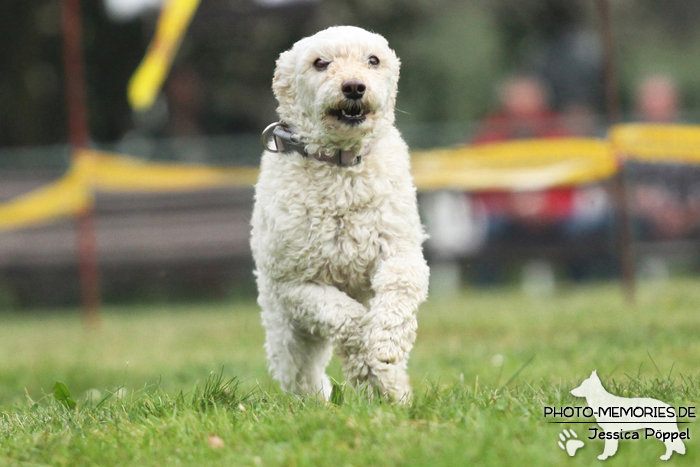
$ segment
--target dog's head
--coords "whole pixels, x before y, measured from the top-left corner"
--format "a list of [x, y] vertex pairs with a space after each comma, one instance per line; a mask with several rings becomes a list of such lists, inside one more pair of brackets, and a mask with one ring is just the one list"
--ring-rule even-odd
[[577, 397], [588, 397], [590, 396], [604, 393], [605, 391], [599, 378], [597, 374], [596, 370], [594, 370], [589, 378], [583, 381], [580, 386], [572, 390], [571, 389], [571, 394]]
[[364, 137], [393, 124], [400, 62], [383, 37], [360, 28], [347, 26], [329, 28], [299, 41], [289, 50], [281, 54], [277, 62], [273, 82], [273, 91], [279, 103], [278, 112], [282, 120], [296, 127], [311, 151], [333, 148], [346, 148], [359, 144]]

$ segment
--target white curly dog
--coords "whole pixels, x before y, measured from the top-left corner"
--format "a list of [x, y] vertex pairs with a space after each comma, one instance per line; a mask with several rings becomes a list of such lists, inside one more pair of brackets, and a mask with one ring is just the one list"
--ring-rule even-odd
[[383, 37], [356, 27], [333, 27], [301, 40], [278, 58], [273, 84], [281, 121], [268, 127], [262, 138], [267, 150], [263, 153], [252, 221], [252, 244], [270, 371], [284, 390], [300, 394], [319, 394], [328, 399], [332, 388], [325, 370], [335, 347], [343, 362], [343, 371], [351, 384], [397, 401], [409, 401], [411, 391], [406, 370], [408, 356], [416, 337], [418, 305], [427, 297], [429, 270], [420, 247], [426, 237], [418, 215], [415, 188], [412, 181], [408, 149], [393, 121], [400, 62]]

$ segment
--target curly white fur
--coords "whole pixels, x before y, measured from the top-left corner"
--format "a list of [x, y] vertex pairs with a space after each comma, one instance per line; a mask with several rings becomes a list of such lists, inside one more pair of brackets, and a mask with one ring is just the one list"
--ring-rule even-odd
[[[354, 386], [367, 384], [390, 399], [408, 401], [411, 389], [406, 372], [407, 358], [416, 337], [416, 310], [426, 298], [429, 272], [420, 246], [426, 236], [419, 220], [407, 146], [394, 126], [394, 111], [400, 62], [383, 37], [357, 27], [333, 27], [301, 40], [278, 58], [273, 84], [280, 117], [298, 130], [309, 152], [351, 150], [370, 151], [355, 167], [341, 167], [297, 154], [263, 153], [252, 221], [252, 245], [270, 369], [285, 391], [330, 396], [331, 386], [325, 370], [335, 346], [342, 357], [345, 375]], [[343, 103], [342, 83], [350, 79], [360, 79], [367, 85], [363, 101], [370, 113], [360, 125], [347, 125], [327, 111]], [[317, 57], [331, 63], [321, 71], [312, 66]], [[377, 66], [367, 62], [373, 54], [380, 60]]]

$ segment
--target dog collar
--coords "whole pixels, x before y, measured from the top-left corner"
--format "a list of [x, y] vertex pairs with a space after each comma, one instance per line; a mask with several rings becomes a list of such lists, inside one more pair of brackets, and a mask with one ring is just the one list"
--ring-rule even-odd
[[[309, 153], [305, 150], [305, 145], [298, 136], [293, 132], [291, 127], [287, 123], [280, 121], [267, 126], [262, 133], [261, 141], [264, 149], [273, 153], [289, 153], [296, 152], [302, 155], [302, 157], [310, 157], [320, 161], [334, 163], [339, 166], [347, 167], [356, 165], [360, 163], [363, 157], [369, 153], [369, 148], [361, 154], [356, 151], [351, 151], [339, 149], [330, 154], [321, 152]], [[274, 141], [276, 147], [272, 148], [267, 145], [270, 140]]]

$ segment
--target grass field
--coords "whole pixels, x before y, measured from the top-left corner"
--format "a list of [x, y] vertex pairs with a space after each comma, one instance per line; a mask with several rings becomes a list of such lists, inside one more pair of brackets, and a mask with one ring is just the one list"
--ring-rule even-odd
[[[619, 395], [656, 397], [674, 405], [695, 405], [700, 398], [700, 287], [696, 279], [681, 279], [662, 287], [642, 286], [636, 308], [625, 307], [616, 284], [598, 285], [561, 291], [554, 297], [534, 299], [514, 290], [468, 291], [458, 297], [432, 299], [420, 309], [418, 340], [409, 365], [415, 393], [412, 405], [400, 406], [371, 401], [345, 387], [343, 400], [330, 404], [283, 394], [266, 373], [262, 331], [255, 303], [245, 302], [151, 307], [107, 308], [99, 331], [85, 332], [77, 313], [0, 314], [0, 465], [123, 466], [281, 466], [388, 466], [500, 466], [598, 465], [604, 441], [587, 439], [588, 424], [568, 425], [547, 423], [543, 416], [544, 406], [586, 405], [568, 393], [596, 368], [608, 390]], [[618, 453], [604, 463], [612, 465], [656, 465], [665, 448], [659, 441], [621, 441]], [[700, 460], [700, 434], [691, 423], [686, 455], [674, 454], [670, 462], [676, 465], [697, 465]], [[573, 425], [586, 444], [573, 458], [556, 446], [561, 429]], [[55, 381], [64, 382], [77, 402], [75, 409], [65, 393], [61, 402], [53, 394]], [[330, 374], [342, 382], [338, 363], [332, 363]]]

